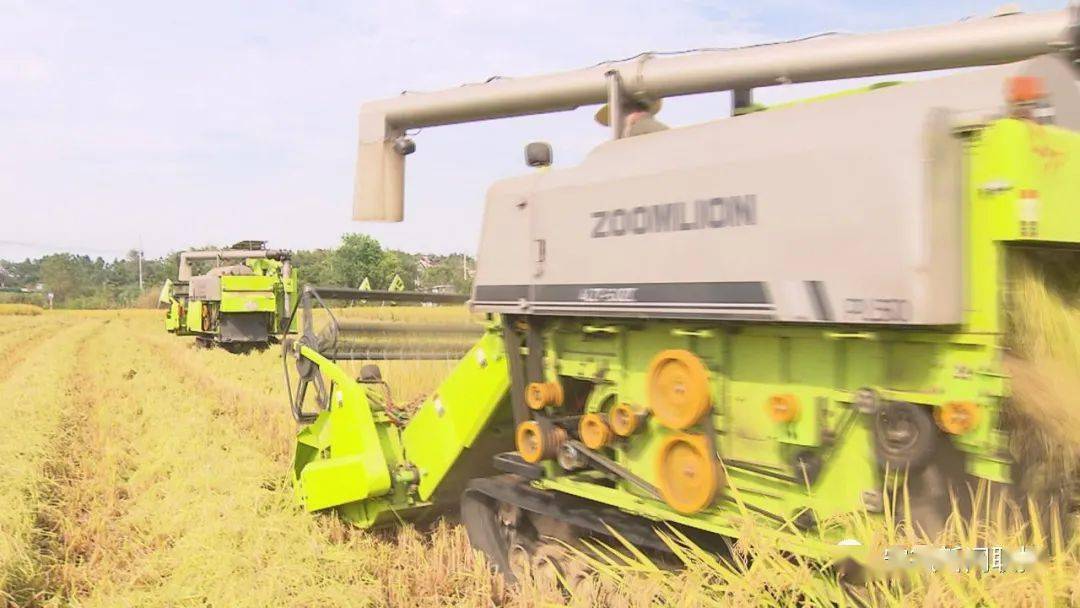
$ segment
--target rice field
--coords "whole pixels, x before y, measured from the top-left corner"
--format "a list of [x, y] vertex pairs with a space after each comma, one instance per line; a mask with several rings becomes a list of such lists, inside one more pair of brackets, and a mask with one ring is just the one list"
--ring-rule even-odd
[[[195, 606], [549, 606], [770, 606], [774, 605], [973, 606], [1080, 605], [1080, 540], [1049, 528], [1041, 533], [1055, 557], [1028, 573], [997, 576], [950, 572], [852, 585], [814, 563], [793, 559], [758, 545], [750, 522], [731, 562], [721, 562], [674, 537], [671, 541], [688, 567], [673, 575], [629, 547], [617, 546], [591, 565], [601, 574], [595, 588], [569, 599], [530, 580], [520, 589], [508, 589], [473, 551], [460, 527], [443, 523], [430, 532], [406, 528], [375, 533], [355, 530], [327, 516], [311, 516], [294, 507], [288, 478], [295, 425], [288, 411], [277, 348], [245, 355], [193, 348], [192, 340], [165, 334], [160, 311], [46, 312], [31, 316], [0, 315], [0, 393], [8, 423], [0, 450], [0, 605], [40, 607]], [[968, 521], [953, 521], [945, 540], [968, 545], [990, 538], [1009, 546], [1021, 541], [987, 508]], [[390, 384], [422, 392], [433, 387], [445, 364], [383, 366]], [[920, 540], [901, 528], [866, 524], [862, 540], [871, 546]], [[396, 318], [454, 313], [386, 308], [342, 313]]]
[[44, 311], [41, 307], [29, 304], [0, 303], [0, 316], [32, 316], [39, 315]]
[[410, 529], [386, 536], [355, 532], [329, 518], [311, 517], [294, 508], [287, 477], [294, 425], [285, 404], [276, 349], [245, 356], [193, 349], [190, 340], [171, 337], [161, 329], [160, 312], [52, 313], [19, 320], [0, 316], [0, 385], [10, 426], [0, 450], [0, 600], [12, 606], [317, 606], [491, 605], [503, 590], [471, 551], [461, 530], [443, 527], [427, 538]]

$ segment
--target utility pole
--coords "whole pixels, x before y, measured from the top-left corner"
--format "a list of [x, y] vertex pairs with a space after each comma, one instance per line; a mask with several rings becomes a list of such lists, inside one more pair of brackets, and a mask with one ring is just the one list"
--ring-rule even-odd
[[144, 290], [143, 263], [143, 251], [141, 247], [139, 248], [137, 257], [138, 263], [138, 269], [139, 281], [140, 295]]

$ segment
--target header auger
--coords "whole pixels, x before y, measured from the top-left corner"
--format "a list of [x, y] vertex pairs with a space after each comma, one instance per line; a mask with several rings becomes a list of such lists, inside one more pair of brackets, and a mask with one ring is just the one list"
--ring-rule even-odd
[[[956, 497], [981, 484], [1063, 510], [1075, 504], [1065, 493], [1033, 485], [1010, 442], [1013, 394], [1003, 361], [1018, 310], [1016, 260], [1069, 264], [1080, 252], [1080, 106], [1075, 13], [1008, 15], [939, 27], [634, 60], [563, 74], [517, 79], [373, 102], [362, 108], [356, 217], [401, 220], [403, 155], [416, 149], [404, 129], [562, 110], [606, 101], [617, 138], [600, 145], [579, 165], [500, 181], [488, 193], [471, 308], [488, 315], [481, 337], [410, 418], [388, 410], [373, 369], [354, 379], [331, 360], [314, 329], [289, 350], [311, 382], [326, 381], [315, 418], [302, 414], [295, 473], [300, 501], [310, 510], [333, 508], [364, 527], [421, 517], [458, 503], [471, 540], [508, 578], [526, 564], [578, 578], [553, 537], [570, 544], [615, 530], [639, 546], [664, 551], [653, 527], [674, 525], [709, 547], [737, 535], [748, 514], [786, 551], [830, 559], [850, 544], [849, 513], [881, 517], [893, 498], [882, 491], [902, 474], [912, 497], [909, 522], [931, 534], [941, 529]], [[629, 100], [731, 89], [745, 103], [753, 86], [988, 65], [932, 79], [880, 87], [624, 138]], [[1030, 275], [1049, 284], [1054, 272]]]

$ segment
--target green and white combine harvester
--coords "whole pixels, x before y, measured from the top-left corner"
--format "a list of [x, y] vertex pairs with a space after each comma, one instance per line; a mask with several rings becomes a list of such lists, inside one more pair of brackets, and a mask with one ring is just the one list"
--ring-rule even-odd
[[[785, 551], [831, 560], [850, 550], [849, 513], [884, 517], [893, 480], [907, 479], [913, 524], [933, 533], [951, 511], [950, 496], [987, 483], [1022, 500], [1069, 502], [1061, 495], [1039, 495], [1025, 484], [1024, 465], [1009, 449], [1010, 380], [1004, 366], [1014, 259], [1080, 262], [1080, 89], [1076, 72], [1078, 28], [1073, 10], [1008, 15], [943, 26], [867, 35], [846, 35], [741, 49], [644, 56], [571, 72], [487, 83], [372, 102], [361, 107], [355, 218], [402, 221], [404, 160], [415, 148], [408, 129], [560, 111], [606, 102], [614, 135], [578, 164], [497, 182], [488, 192], [470, 309], [488, 315], [480, 336], [413, 415], [388, 400], [377, 366], [352, 377], [340, 361], [450, 357], [461, 341], [435, 337], [436, 346], [396, 349], [385, 345], [393, 329], [340, 320], [319, 333], [309, 313], [300, 337], [285, 348], [300, 374], [292, 406], [300, 424], [294, 471], [297, 500], [309, 511], [333, 510], [361, 527], [393, 525], [458, 508], [472, 542], [510, 579], [527, 563], [575, 577], [561, 547], [586, 537], [620, 535], [647, 550], [666, 551], [655, 531], [674, 526], [709, 547], [737, 537], [748, 515]], [[635, 112], [663, 97], [732, 90], [733, 117], [626, 137]], [[754, 87], [956, 68], [970, 69], [759, 111], [752, 101]], [[307, 310], [332, 298], [377, 300], [392, 294], [311, 289], [301, 297]], [[550, 165], [551, 147], [538, 142], [525, 150], [530, 166]], [[441, 299], [404, 291], [414, 301]]]
[[[195, 336], [197, 343], [204, 346], [219, 346], [233, 352], [245, 352], [253, 348], [263, 348], [291, 331], [288, 312], [298, 298], [298, 276], [291, 268], [289, 251], [267, 250], [263, 241], [243, 241], [228, 249], [188, 251], [180, 254], [178, 281], [167, 280], [159, 297], [161, 303], [168, 305], [165, 321], [165, 330], [180, 336]], [[206, 274], [193, 275], [193, 264], [211, 264]]]

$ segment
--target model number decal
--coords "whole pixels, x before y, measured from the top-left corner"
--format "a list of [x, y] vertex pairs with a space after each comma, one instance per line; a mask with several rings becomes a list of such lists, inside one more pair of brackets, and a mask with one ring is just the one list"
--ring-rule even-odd
[[626, 288], [602, 288], [588, 288], [580, 289], [578, 293], [578, 300], [584, 302], [636, 302], [638, 288], [634, 287]]
[[848, 298], [844, 300], [844, 315], [849, 319], [870, 322], [905, 322], [911, 320], [911, 305], [908, 300], [892, 298]]
[[663, 232], [669, 232], [752, 225], [756, 225], [756, 195], [751, 194], [698, 200], [691, 203], [681, 202], [641, 206], [591, 212], [593, 227], [591, 233], [591, 238], [600, 238]]

